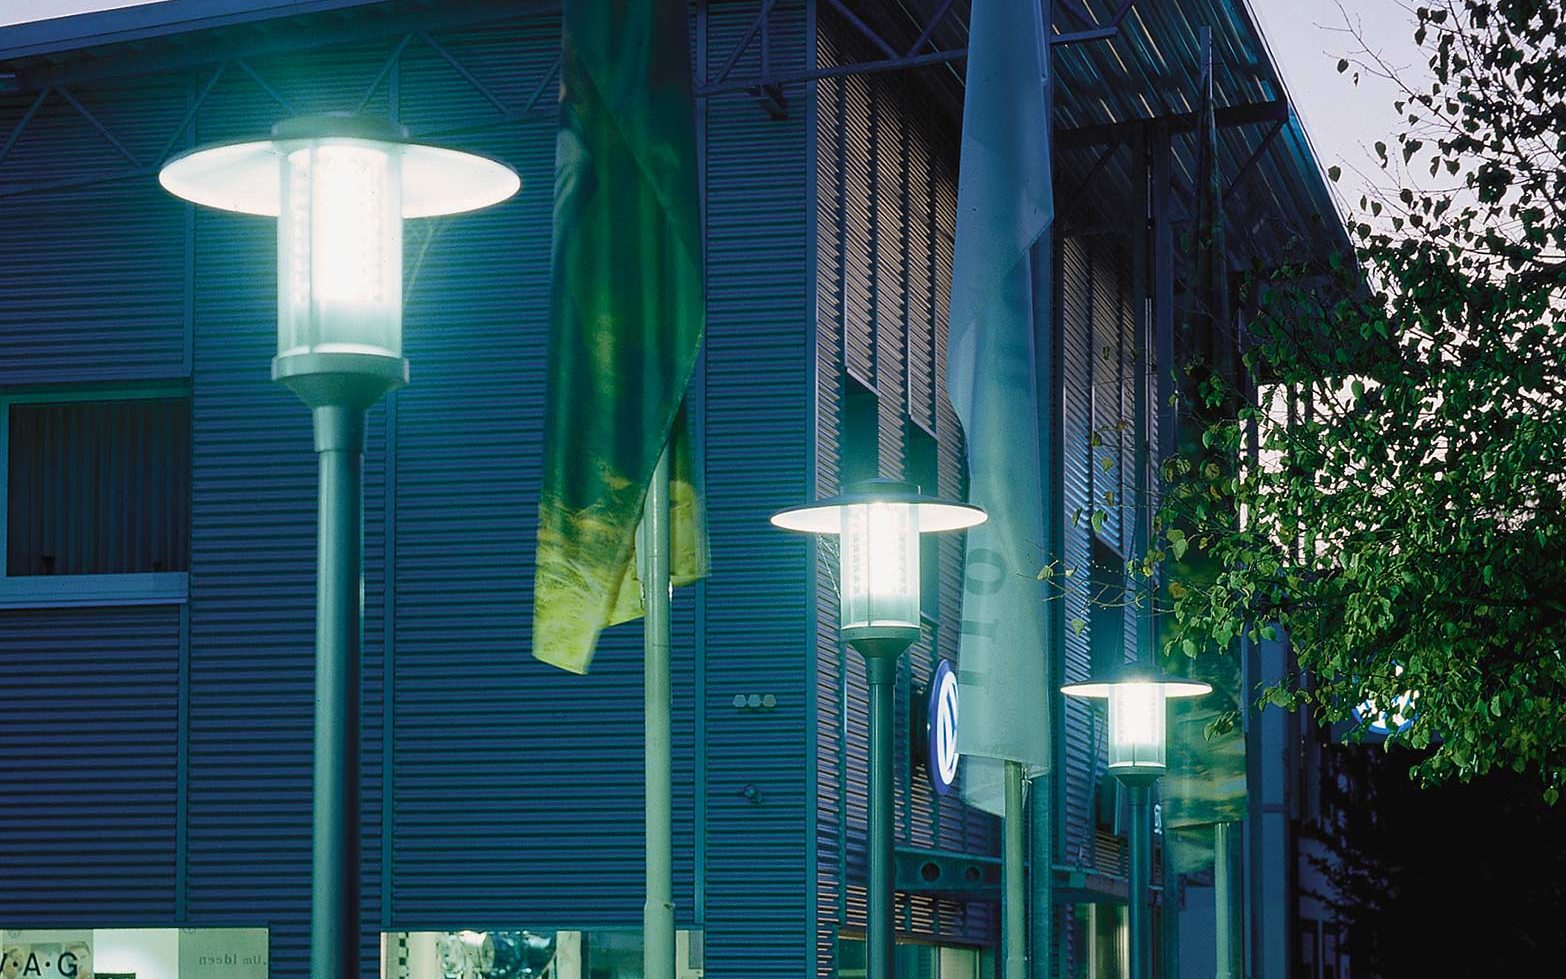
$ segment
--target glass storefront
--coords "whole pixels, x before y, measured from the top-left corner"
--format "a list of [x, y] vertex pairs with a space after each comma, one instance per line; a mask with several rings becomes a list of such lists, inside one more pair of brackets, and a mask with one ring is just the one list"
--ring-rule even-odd
[[[639, 930], [552, 931], [517, 929], [513, 930], [392, 932], [382, 935], [382, 979], [640, 979], [643, 975], [642, 939]], [[676, 935], [676, 979], [703, 979], [703, 932], [679, 931]]]
[[[894, 972], [899, 979], [976, 979], [993, 974], [993, 957], [988, 951], [968, 947], [906, 942], [899, 942], [895, 950]], [[862, 938], [840, 937], [838, 941], [838, 959], [836, 975], [839, 979], [863, 979], [866, 975], [865, 946]]]
[[1129, 973], [1129, 936], [1127, 920], [1127, 910], [1124, 905], [1105, 903], [1081, 903], [1076, 905], [1072, 919], [1074, 930], [1072, 947], [1083, 950], [1075, 959], [1074, 979], [1124, 979]]
[[0, 979], [268, 979], [269, 932], [266, 928], [145, 928], [133, 929], [0, 930]]

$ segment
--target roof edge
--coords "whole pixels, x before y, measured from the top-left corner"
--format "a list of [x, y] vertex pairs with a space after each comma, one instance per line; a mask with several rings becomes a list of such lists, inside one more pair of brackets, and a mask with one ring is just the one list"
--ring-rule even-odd
[[385, 0], [161, 0], [157, 2], [75, 14], [0, 28], [0, 62], [24, 58], [64, 53], [86, 48], [147, 39], [231, 25], [376, 4]]

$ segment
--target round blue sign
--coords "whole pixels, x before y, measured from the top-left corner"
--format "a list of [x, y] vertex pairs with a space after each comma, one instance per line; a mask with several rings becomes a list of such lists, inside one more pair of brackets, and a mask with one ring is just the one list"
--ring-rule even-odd
[[956, 740], [958, 717], [958, 688], [957, 675], [950, 662], [943, 659], [938, 662], [928, 689], [927, 720], [927, 753], [929, 777], [937, 793], [944, 795], [950, 791], [957, 777], [959, 754]]
[[[1404, 732], [1413, 725], [1418, 691], [1406, 690], [1397, 696], [1389, 709], [1380, 707], [1373, 698], [1368, 698], [1352, 710], [1353, 719], [1360, 724], [1369, 721], [1368, 727], [1370, 732], [1377, 735], [1386, 735]], [[1395, 676], [1401, 676], [1404, 671], [1402, 665], [1395, 665]]]

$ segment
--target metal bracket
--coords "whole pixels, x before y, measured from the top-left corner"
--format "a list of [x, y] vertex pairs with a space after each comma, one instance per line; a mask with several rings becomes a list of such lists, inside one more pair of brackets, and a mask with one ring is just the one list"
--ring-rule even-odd
[[895, 849], [895, 887], [900, 892], [969, 898], [998, 899], [1000, 895], [1002, 862], [996, 857], [974, 855], [951, 851], [904, 847]]

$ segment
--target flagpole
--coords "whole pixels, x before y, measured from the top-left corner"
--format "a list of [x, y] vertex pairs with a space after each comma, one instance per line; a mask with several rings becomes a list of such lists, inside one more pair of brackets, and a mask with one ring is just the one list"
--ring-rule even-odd
[[1214, 868], [1216, 963], [1215, 979], [1235, 979], [1237, 972], [1239, 937], [1237, 902], [1240, 871], [1234, 844], [1236, 824], [1232, 822], [1219, 822], [1214, 825]]
[[1026, 979], [1026, 935], [1024, 865], [1025, 824], [1024, 815], [1024, 764], [1006, 759], [1004, 767], [1005, 810], [1003, 820], [1004, 845], [1003, 850], [1003, 947], [1005, 958], [1004, 979]]
[[670, 657], [670, 513], [669, 490], [670, 443], [666, 442], [655, 468], [645, 498], [638, 550], [644, 605], [645, 844], [646, 896], [644, 907], [644, 979], [675, 979], [675, 924], [672, 875], [672, 734]]

